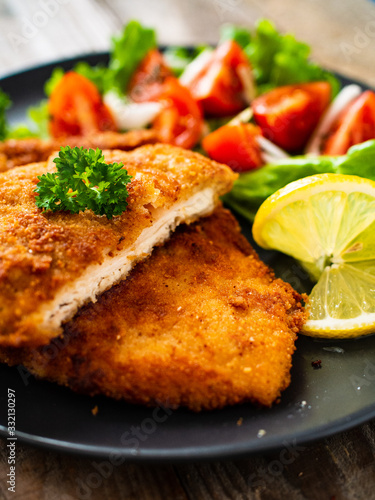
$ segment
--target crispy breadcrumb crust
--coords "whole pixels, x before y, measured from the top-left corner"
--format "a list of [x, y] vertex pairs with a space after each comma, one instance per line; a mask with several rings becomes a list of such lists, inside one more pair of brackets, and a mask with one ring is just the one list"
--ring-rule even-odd
[[171, 146], [159, 144], [152, 146], [145, 146], [132, 152], [112, 151], [104, 153], [107, 161], [122, 161], [133, 179], [128, 186], [129, 194], [127, 211], [109, 221], [105, 216], [97, 216], [89, 210], [79, 214], [72, 214], [65, 212], [44, 212], [36, 207], [34, 190], [38, 181], [37, 176], [54, 169], [54, 163], [39, 163], [17, 168], [0, 174], [0, 345], [42, 345], [58, 334], [58, 331], [42, 330], [41, 306], [49, 303], [63, 286], [72, 283], [91, 265], [100, 265], [107, 259], [116, 258], [116, 253], [134, 242], [144, 229], [153, 225], [153, 212], [159, 208], [168, 210], [175, 202], [187, 199], [193, 194], [209, 186], [213, 188], [217, 198], [229, 190], [236, 176], [227, 166], [216, 163], [196, 153]]
[[115, 149], [128, 151], [147, 144], [153, 144], [158, 142], [158, 137], [156, 131], [150, 129], [136, 130], [124, 133], [119, 133], [108, 131], [86, 136], [74, 136], [62, 138], [45, 140], [37, 138], [15, 139], [9, 139], [0, 143], [0, 173], [17, 166], [24, 165], [36, 162], [46, 161], [53, 152], [59, 150], [61, 146], [92, 148], [107, 149]]
[[56, 339], [49, 345], [34, 351], [10, 350], [0, 356], [9, 363], [23, 363], [36, 376], [49, 379], [81, 393], [92, 395], [101, 394], [133, 403], [156, 405], [161, 401], [195, 410], [213, 409], [242, 402], [251, 402], [270, 407], [290, 383], [290, 371], [297, 333], [306, 319], [300, 296], [290, 285], [275, 277], [272, 271], [262, 262], [240, 231], [237, 222], [228, 211], [219, 207], [213, 215], [190, 226], [180, 226], [166, 245], [156, 249], [149, 259], [135, 267], [127, 279], [101, 296], [97, 303], [85, 306], [65, 328], [63, 337]]

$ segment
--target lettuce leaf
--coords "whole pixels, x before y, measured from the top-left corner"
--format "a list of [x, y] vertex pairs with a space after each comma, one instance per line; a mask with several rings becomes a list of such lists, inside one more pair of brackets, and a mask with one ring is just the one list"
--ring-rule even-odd
[[156, 33], [153, 29], [144, 27], [137, 21], [133, 20], [128, 23], [118, 37], [113, 37], [108, 67], [101, 64], [95, 66], [91, 66], [85, 62], [78, 63], [73, 69], [93, 82], [102, 94], [111, 90], [115, 90], [121, 95], [125, 93], [132, 75], [140, 63], [149, 51], [157, 47]]
[[221, 27], [220, 34], [220, 42], [227, 40], [233, 40], [239, 44], [243, 48], [249, 45], [251, 41], [251, 34], [249, 30], [243, 27], [233, 25], [229, 24], [225, 24]]
[[[86, 62], [80, 62], [75, 65], [73, 70], [87, 78], [95, 84], [101, 94], [111, 90], [117, 90], [120, 94], [124, 93], [133, 73], [148, 51], [156, 47], [156, 35], [153, 29], [146, 28], [136, 21], [130, 21], [124, 28], [120, 36], [112, 38], [112, 45], [108, 67], [102, 64], [91, 66]], [[46, 96], [49, 97], [56, 85], [64, 75], [64, 71], [61, 67], [57, 67], [53, 71], [50, 78], [45, 84], [44, 88]]]
[[201, 45], [191, 49], [184, 47], [168, 47], [163, 51], [163, 55], [168, 67], [172, 70], [176, 77], [180, 76], [188, 64], [193, 60], [203, 51], [209, 46], [206, 45]]
[[249, 220], [253, 221], [259, 206], [272, 194], [291, 182], [308, 176], [323, 173], [336, 173], [354, 175], [371, 179], [375, 181], [375, 140], [371, 140], [361, 144], [351, 147], [346, 155], [337, 157], [329, 156], [314, 157], [302, 156], [287, 159], [274, 164], [267, 165], [259, 169], [242, 174], [235, 182], [232, 191], [223, 197], [223, 202]]
[[10, 128], [6, 137], [6, 139], [22, 139], [34, 137], [38, 137], [38, 134], [34, 131], [31, 130], [27, 125], [23, 124], [20, 124]]
[[65, 72], [64, 72], [63, 68], [59, 67], [55, 67], [52, 72], [50, 78], [45, 82], [44, 87], [44, 91], [46, 96], [49, 98], [57, 84], [61, 79], [64, 75]]
[[150, 50], [156, 48], [157, 44], [156, 39], [156, 32], [152, 29], [143, 27], [138, 21], [130, 21], [125, 27], [121, 35], [112, 39], [112, 48], [110, 56], [109, 67], [110, 75], [107, 81], [105, 90], [111, 90], [116, 89], [119, 93], [124, 93], [129, 83], [131, 77], [133, 73], [142, 60]]
[[10, 107], [11, 103], [11, 101], [8, 95], [0, 89], [0, 140], [4, 140], [6, 137], [8, 133], [8, 124], [6, 114], [6, 110]]
[[226, 26], [222, 33], [222, 38], [228, 38], [236, 40], [243, 48], [252, 66], [259, 93], [263, 93], [277, 86], [323, 80], [331, 82], [333, 97], [338, 93], [340, 86], [339, 82], [333, 74], [323, 69], [309, 60], [310, 49], [307, 44], [297, 41], [293, 35], [289, 34], [282, 35], [278, 32], [273, 23], [268, 20], [264, 19], [259, 21], [253, 34], [247, 32], [243, 27]]
[[[136, 21], [130, 21], [124, 28], [120, 36], [112, 38], [112, 48], [108, 67], [101, 64], [91, 66], [85, 62], [78, 62], [73, 70], [91, 80], [102, 94], [109, 90], [117, 90], [120, 94], [124, 93], [133, 73], [148, 51], [156, 47], [156, 35], [153, 29], [146, 28]], [[48, 138], [48, 113], [47, 100], [43, 99], [38, 105], [30, 107], [27, 112], [28, 117], [31, 123], [19, 125], [10, 129], [5, 127], [5, 110], [11, 102], [6, 101], [5, 94], [0, 92], [0, 140], [6, 137], [18, 138], [33, 137]], [[55, 67], [44, 86], [45, 97], [50, 96], [54, 89], [65, 73], [62, 67]]]
[[[233, 39], [243, 47], [253, 67], [257, 85], [260, 93], [281, 85], [318, 80], [328, 80], [332, 84], [334, 96], [339, 88], [339, 83], [333, 75], [308, 60], [309, 48], [306, 44], [296, 41], [292, 35], [281, 35], [269, 20], [260, 20], [253, 35], [247, 28], [230, 25], [224, 25], [222, 29], [221, 40]], [[85, 62], [76, 63], [74, 70], [91, 80], [102, 94], [110, 90], [115, 90], [121, 95], [125, 93], [132, 75], [141, 61], [149, 51], [157, 46], [155, 30], [143, 26], [138, 22], [133, 20], [126, 25], [120, 35], [112, 39], [112, 47], [108, 66], [101, 65], [91, 66]], [[32, 122], [31, 126], [24, 125], [9, 129], [6, 124], [5, 111], [10, 104], [0, 90], [0, 139], [6, 136], [19, 137], [36, 136], [47, 137], [48, 115], [46, 102], [43, 101], [29, 110], [28, 114]], [[178, 47], [168, 48], [165, 53], [167, 62], [176, 75], [180, 75], [184, 68], [207, 46], [199, 46], [193, 49]], [[45, 84], [45, 93], [48, 98], [64, 74], [64, 70], [58, 66], [52, 73], [50, 78]]]
[[[111, 77], [111, 73], [109, 69], [101, 63], [95, 66], [91, 66], [86, 62], [82, 61], [77, 63], [73, 68], [73, 71], [82, 75], [92, 82], [98, 89], [100, 93], [104, 93], [105, 89], [110, 85]], [[45, 82], [44, 91], [46, 96], [50, 97], [54, 89], [65, 73], [64, 69], [60, 67], [55, 67], [52, 72], [50, 78]]]
[[192, 51], [184, 47], [169, 47], [164, 51], [163, 55], [168, 67], [174, 72], [175, 76], [179, 77], [182, 73], [186, 67], [197, 55], [197, 51]]
[[42, 100], [39, 105], [30, 107], [27, 112], [27, 116], [31, 122], [31, 130], [32, 134], [37, 136], [41, 138], [48, 138], [49, 136], [48, 126], [49, 122], [48, 104], [48, 100]]
[[111, 86], [112, 79], [112, 75], [110, 70], [105, 66], [103, 64], [99, 64], [95, 66], [91, 66], [86, 62], [78, 62], [74, 68], [74, 71], [80, 74], [85, 77], [89, 80], [97, 87], [98, 91], [102, 94]]
[[48, 126], [49, 120], [47, 100], [42, 100], [39, 105], [28, 107], [27, 113], [28, 123], [19, 124], [9, 128], [8, 131], [7, 138], [20, 139], [35, 137], [45, 139], [49, 137]]

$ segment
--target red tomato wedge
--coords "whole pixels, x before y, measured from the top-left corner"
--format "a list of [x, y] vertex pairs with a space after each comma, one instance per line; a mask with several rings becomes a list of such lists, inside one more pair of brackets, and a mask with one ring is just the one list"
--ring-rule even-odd
[[138, 102], [156, 101], [163, 103], [163, 108], [153, 123], [153, 127], [158, 133], [160, 141], [186, 148], [193, 148], [200, 138], [203, 126], [203, 117], [201, 109], [189, 90], [180, 84], [166, 64], [161, 53], [157, 50], [151, 50], [146, 56], [137, 69], [132, 78], [129, 87], [129, 95], [133, 101]]
[[153, 127], [158, 133], [160, 141], [185, 148], [192, 148], [197, 143], [201, 136], [203, 125], [203, 117], [201, 109], [199, 105], [192, 96], [189, 90], [180, 84], [178, 80], [174, 77], [168, 77], [164, 82], [157, 100], [164, 104], [164, 108], [154, 121]]
[[228, 164], [234, 171], [241, 172], [253, 169], [262, 165], [261, 150], [255, 138], [261, 135], [260, 128], [252, 124], [239, 124], [237, 125], [226, 125], [219, 128], [205, 137], [202, 142], [202, 146], [211, 158], [219, 162]]
[[139, 65], [131, 79], [128, 90], [128, 93], [131, 99], [136, 102], [144, 102], [154, 100], [160, 94], [162, 85], [167, 77], [173, 76], [172, 71], [167, 66], [162, 55], [158, 50], [154, 49], [149, 52]]
[[331, 85], [327, 82], [314, 82], [310, 83], [284, 86], [276, 88], [267, 93], [260, 96], [252, 102], [252, 106], [256, 123], [260, 126], [266, 138], [285, 150], [291, 153], [295, 153], [301, 151], [306, 144], [310, 136], [317, 125], [322, 114], [330, 102], [331, 96]]
[[212, 55], [206, 66], [195, 76], [188, 86], [196, 100], [201, 103], [205, 113], [212, 116], [226, 116], [235, 114], [242, 110], [248, 103], [245, 94], [244, 78], [252, 80], [250, 65], [246, 55], [240, 46], [235, 42], [231, 40], [227, 40], [219, 45]]
[[327, 140], [323, 149], [323, 154], [332, 155], [344, 155], [351, 146], [370, 140], [375, 138], [375, 93], [372, 91], [365, 91], [351, 104], [344, 111], [339, 118]]
[[76, 135], [82, 136], [108, 130], [115, 131], [117, 130], [114, 120], [110, 112], [104, 103], [95, 85], [85, 77], [71, 70], [65, 74], [57, 84], [52, 93], [48, 103], [48, 109], [50, 117], [49, 127], [50, 133], [53, 137], [62, 137]]

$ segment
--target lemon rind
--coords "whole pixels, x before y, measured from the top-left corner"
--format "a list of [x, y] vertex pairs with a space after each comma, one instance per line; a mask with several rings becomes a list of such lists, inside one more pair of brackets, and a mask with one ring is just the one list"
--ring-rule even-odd
[[[263, 229], [267, 221], [274, 217], [275, 213], [282, 211], [286, 206], [300, 200], [306, 200], [305, 194], [308, 189], [309, 197], [321, 192], [330, 191], [341, 191], [350, 194], [354, 192], [358, 192], [375, 197], [375, 182], [369, 179], [360, 177], [353, 175], [327, 173], [325, 174], [319, 174], [300, 179], [292, 182], [269, 197], [260, 207], [255, 217], [253, 227], [253, 237], [257, 244], [266, 249], [273, 249], [268, 244], [263, 237]], [[355, 189], [352, 188], [355, 184]]]
[[301, 333], [310, 336], [317, 336], [329, 338], [336, 338], [357, 337], [373, 333], [375, 333], [375, 313], [364, 313], [354, 318], [346, 319], [336, 319], [331, 317], [318, 320], [308, 320], [303, 327]]

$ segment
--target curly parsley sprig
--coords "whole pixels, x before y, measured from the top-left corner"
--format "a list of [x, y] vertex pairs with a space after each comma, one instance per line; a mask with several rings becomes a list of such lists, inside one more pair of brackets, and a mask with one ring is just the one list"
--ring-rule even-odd
[[58, 157], [53, 160], [57, 168], [57, 172], [44, 174], [38, 177], [39, 181], [35, 190], [38, 194], [36, 201], [37, 207], [45, 210], [58, 211], [65, 210], [75, 214], [90, 208], [96, 215], [106, 215], [108, 219], [120, 214], [126, 210], [128, 193], [127, 185], [132, 178], [123, 167], [122, 163], [106, 164], [101, 149], [98, 149], [71, 148], [67, 146], [61, 148]]

